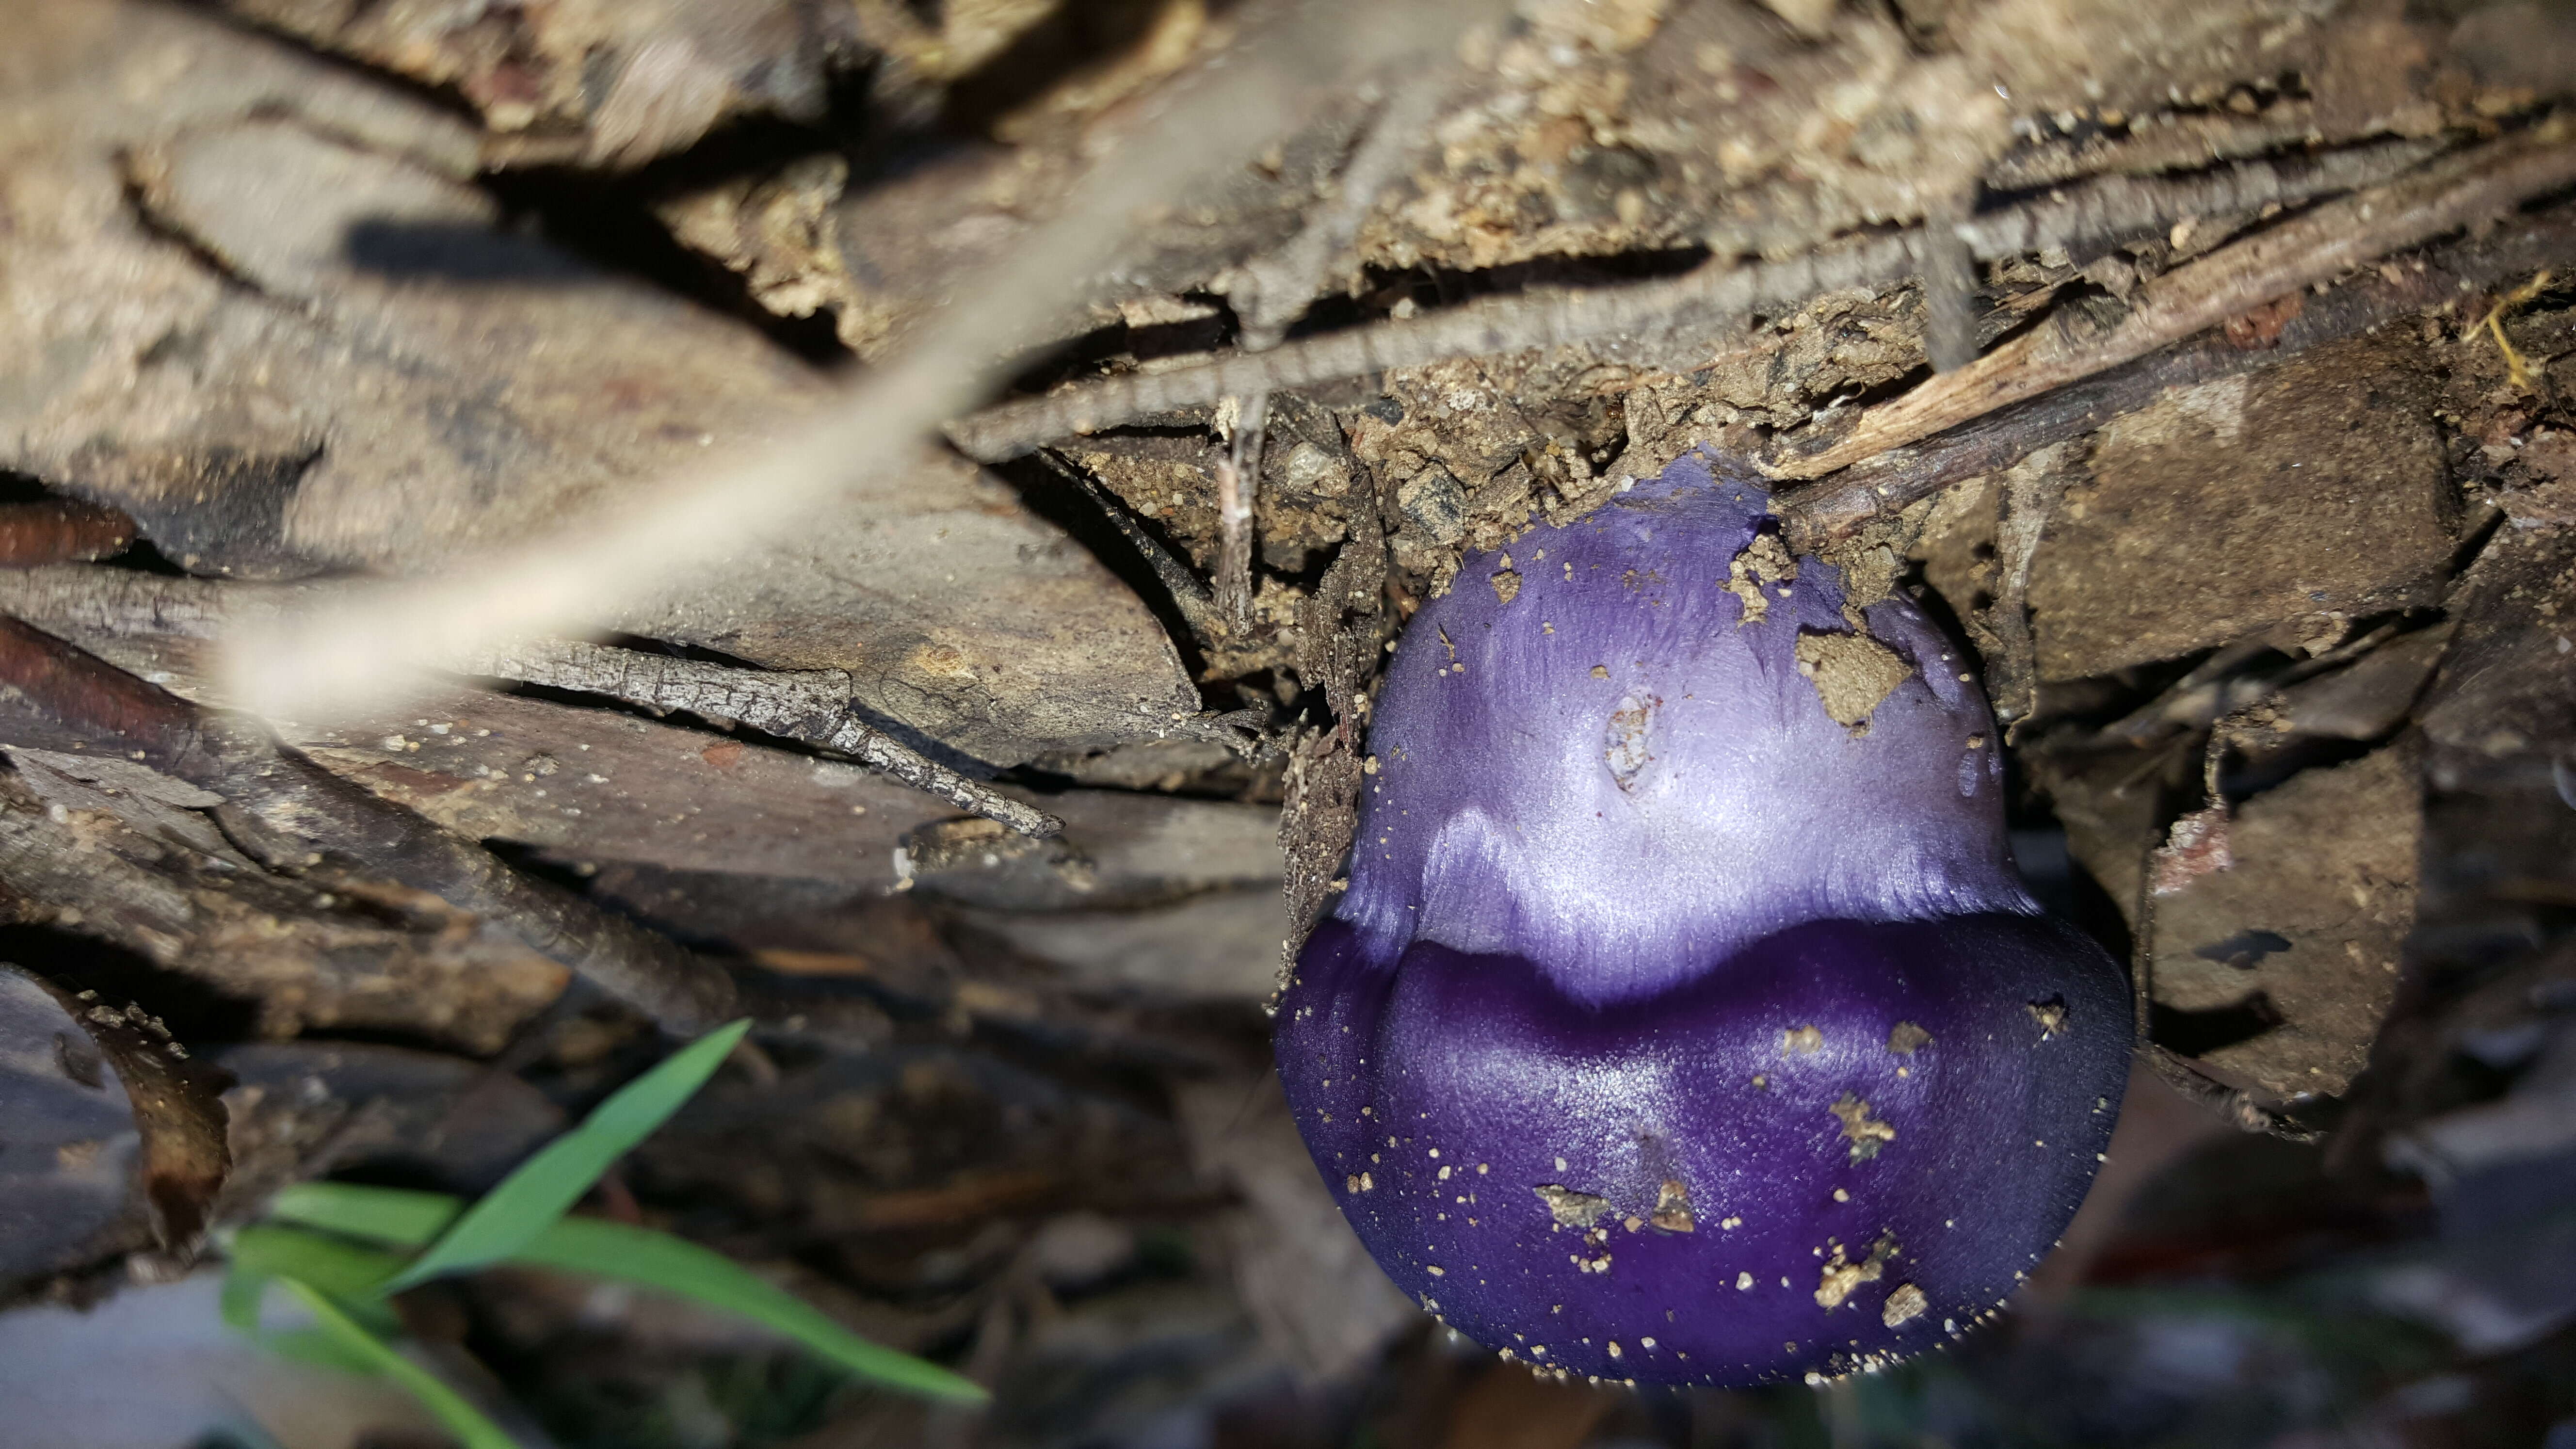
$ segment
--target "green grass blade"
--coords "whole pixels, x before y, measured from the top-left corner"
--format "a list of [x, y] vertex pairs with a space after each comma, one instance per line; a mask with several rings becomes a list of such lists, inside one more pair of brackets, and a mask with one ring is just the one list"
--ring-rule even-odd
[[579, 1127], [548, 1144], [464, 1213], [429, 1248], [383, 1288], [396, 1292], [440, 1275], [479, 1268], [508, 1257], [562, 1217], [617, 1159], [652, 1133], [705, 1083], [748, 1029], [748, 1018], [715, 1030], [676, 1053], [602, 1103]]
[[270, 1202], [267, 1215], [272, 1219], [404, 1249], [417, 1249], [429, 1243], [465, 1210], [464, 1200], [446, 1194], [331, 1182], [309, 1182], [292, 1185], [280, 1191]]
[[256, 1225], [231, 1233], [226, 1248], [229, 1261], [218, 1309], [225, 1324], [275, 1352], [345, 1368], [359, 1368], [329, 1343], [312, 1343], [312, 1333], [264, 1331], [261, 1307], [268, 1284], [281, 1278], [294, 1277], [341, 1301], [344, 1311], [372, 1332], [388, 1335], [401, 1331], [399, 1319], [389, 1306], [371, 1296], [375, 1286], [400, 1268], [401, 1257], [334, 1238], [284, 1227]]
[[[654, 1230], [585, 1218], [560, 1219], [508, 1258], [510, 1262], [621, 1280], [692, 1299], [766, 1325], [839, 1368], [878, 1383], [956, 1401], [981, 1401], [986, 1395], [978, 1385], [937, 1366], [859, 1338], [823, 1314], [719, 1254]], [[459, 1199], [441, 1194], [338, 1183], [307, 1183], [285, 1188], [270, 1204], [272, 1218], [403, 1248], [415, 1248], [433, 1240], [464, 1208]]]
[[[394, 1276], [404, 1265], [401, 1256], [292, 1227], [253, 1225], [234, 1232], [228, 1251], [233, 1273], [261, 1279], [295, 1278], [344, 1303], [348, 1311], [376, 1332], [393, 1332], [397, 1322], [382, 1301], [370, 1301], [379, 1285]], [[227, 1302], [228, 1317], [234, 1306]]]
[[571, 1218], [557, 1222], [510, 1257], [513, 1262], [627, 1281], [704, 1303], [765, 1325], [849, 1373], [892, 1388], [957, 1402], [982, 1402], [989, 1396], [980, 1385], [934, 1364], [858, 1337], [818, 1310], [720, 1254], [659, 1231], [597, 1219]]
[[[353, 1353], [334, 1338], [317, 1329], [268, 1330], [263, 1325], [263, 1303], [268, 1286], [277, 1278], [258, 1263], [236, 1256], [230, 1264], [218, 1299], [221, 1322], [265, 1350], [283, 1357], [343, 1371], [364, 1373], [371, 1371], [371, 1364]], [[389, 1333], [397, 1329], [394, 1315], [380, 1303], [367, 1305], [375, 1312], [351, 1316], [369, 1318], [378, 1332]]]
[[291, 1360], [337, 1371], [359, 1374], [374, 1374], [377, 1370], [373, 1358], [349, 1347], [340, 1339], [318, 1327], [284, 1330], [262, 1330], [253, 1335], [258, 1345], [266, 1351]]
[[392, 1347], [359, 1325], [318, 1289], [293, 1278], [279, 1278], [279, 1285], [313, 1312], [320, 1331], [374, 1371], [394, 1380], [411, 1394], [468, 1449], [521, 1449], [510, 1436], [438, 1378], [400, 1355]]
[[219, 1295], [219, 1315], [227, 1327], [254, 1336], [259, 1332], [261, 1307], [269, 1279], [266, 1275], [250, 1271], [237, 1262], [229, 1267]]

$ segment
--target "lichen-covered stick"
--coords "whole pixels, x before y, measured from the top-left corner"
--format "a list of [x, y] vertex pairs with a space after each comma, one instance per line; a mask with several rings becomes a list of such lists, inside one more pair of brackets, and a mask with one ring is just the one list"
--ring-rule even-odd
[[1737, 1384], [1868, 1367], [1938, 1344], [1996, 1308], [2058, 1238], [2097, 1169], [2126, 1079], [2133, 1030], [2123, 973], [2095, 943], [2037, 910], [2007, 855], [1995, 730], [1959, 647], [1902, 598], [1851, 608], [1836, 569], [1783, 547], [1758, 484], [1715, 459], [1692, 454], [1589, 517], [1476, 558], [1411, 621], [1383, 690], [1348, 893], [1306, 944], [1280, 1001], [1277, 1058], [1301, 1132], [1353, 1227], [1395, 1282], [1458, 1330], [1541, 1369], [1645, 1382]]

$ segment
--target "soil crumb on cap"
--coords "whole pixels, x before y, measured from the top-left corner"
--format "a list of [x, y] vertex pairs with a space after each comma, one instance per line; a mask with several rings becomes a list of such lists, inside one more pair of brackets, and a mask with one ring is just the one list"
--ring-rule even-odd
[[1506, 605], [1513, 601], [1520, 590], [1522, 581], [1519, 572], [1506, 569], [1491, 575], [1490, 582], [1499, 602]]
[[1882, 1311], [1882, 1324], [1889, 1328], [1896, 1328], [1928, 1311], [1928, 1298], [1917, 1285], [1908, 1283], [1899, 1286], [1889, 1294]]
[[1848, 1093], [1827, 1109], [1841, 1122], [1843, 1132], [1850, 1142], [1849, 1159], [1856, 1162], [1869, 1160], [1877, 1156], [1884, 1144], [1895, 1140], [1897, 1133], [1892, 1125], [1872, 1117], [1872, 1106], [1866, 1101]]
[[1630, 696], [1612, 713], [1605, 731], [1604, 756], [1616, 782], [1622, 790], [1632, 790], [1637, 775], [1652, 758], [1647, 742], [1653, 708], [1661, 701]]
[[2026, 1009], [2040, 1028], [2043, 1040], [2053, 1037], [2063, 1029], [2067, 1016], [2067, 1009], [2062, 1000], [2053, 998], [2047, 1001], [2026, 1004]]
[[1798, 576], [1798, 564], [1775, 534], [1759, 533], [1730, 562], [1726, 589], [1737, 596], [1743, 605], [1739, 627], [1760, 623], [1766, 617], [1771, 599], [1763, 592], [1764, 586], [1794, 581]]
[[1901, 656], [1872, 639], [1859, 634], [1801, 631], [1795, 646], [1797, 669], [1813, 684], [1829, 717], [1847, 727], [1864, 723], [1879, 704], [1912, 674], [1912, 668]]
[[1546, 1204], [1553, 1219], [1560, 1226], [1588, 1229], [1611, 1210], [1611, 1206], [1607, 1198], [1577, 1191], [1553, 1184], [1543, 1184], [1533, 1188], [1534, 1193]]
[[1821, 1050], [1824, 1044], [1823, 1034], [1814, 1026], [1810, 1024], [1781, 1032], [1780, 1049], [1782, 1055], [1811, 1054]]
[[1922, 1047], [1931, 1044], [1933, 1039], [1930, 1033], [1916, 1024], [1908, 1021], [1901, 1021], [1891, 1030], [1886, 1049], [1893, 1054], [1911, 1056]]
[[1892, 1238], [1882, 1237], [1873, 1247], [1865, 1262], [1848, 1263], [1843, 1245], [1835, 1244], [1831, 1257], [1821, 1271], [1819, 1288], [1814, 1292], [1814, 1300], [1821, 1307], [1829, 1311], [1838, 1307], [1862, 1284], [1878, 1281], [1884, 1274], [1884, 1262], [1896, 1251]]
[[1667, 1178], [1660, 1185], [1657, 1203], [1649, 1220], [1655, 1228], [1673, 1232], [1695, 1232], [1695, 1218], [1686, 1185], [1678, 1179]]

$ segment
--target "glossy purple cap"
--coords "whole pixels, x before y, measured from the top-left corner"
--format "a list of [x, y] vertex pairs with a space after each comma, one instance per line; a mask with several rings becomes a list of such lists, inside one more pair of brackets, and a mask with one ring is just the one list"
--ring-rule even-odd
[[1397, 1284], [1465, 1334], [1541, 1366], [1623, 1380], [1735, 1384], [1881, 1363], [1930, 1345], [1992, 1311], [2052, 1244], [2084, 1194], [2117, 1113], [2131, 1033], [2125, 977], [2088, 937], [2037, 914], [2006, 853], [1993, 726], [1956, 645], [1901, 599], [1846, 617], [1839, 573], [1766, 534], [1766, 494], [1694, 455], [1576, 524], [1527, 532], [1502, 554], [1477, 557], [1411, 622], [1380, 700], [1349, 892], [1307, 944], [1281, 1007], [1277, 1057], [1301, 1131], [1356, 1231]]

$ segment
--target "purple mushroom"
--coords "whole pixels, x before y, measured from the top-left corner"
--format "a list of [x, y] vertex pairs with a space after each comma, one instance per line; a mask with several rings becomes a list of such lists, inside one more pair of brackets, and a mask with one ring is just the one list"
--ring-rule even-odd
[[1958, 646], [1902, 598], [1849, 610], [1838, 570], [1781, 545], [1760, 487], [1695, 454], [1579, 522], [1530, 530], [1497, 555], [1478, 556], [1410, 623], [1380, 700], [1348, 893], [1306, 944], [1279, 1008], [1276, 1054], [1299, 1129], [1350, 1223], [1393, 1281], [1455, 1329], [1540, 1369], [1641, 1382], [1739, 1384], [1882, 1365], [1945, 1340], [1994, 1310], [2056, 1241], [2096, 1172], [2124, 1086], [2132, 1028], [2125, 975], [2090, 938], [2038, 912], [2007, 855], [1995, 729]]

